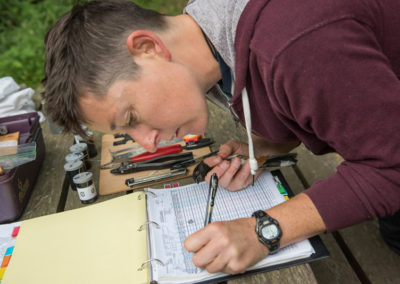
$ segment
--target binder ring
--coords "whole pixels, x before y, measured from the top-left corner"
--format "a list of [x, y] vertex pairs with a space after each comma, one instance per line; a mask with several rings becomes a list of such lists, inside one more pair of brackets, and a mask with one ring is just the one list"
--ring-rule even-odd
[[165, 266], [165, 265], [161, 260], [154, 258], [150, 258], [152, 259], [149, 259], [143, 262], [141, 266], [138, 269], [138, 271], [142, 271], [144, 269], [145, 265], [149, 263], [149, 262], [153, 262], [153, 261], [158, 263], [163, 266]]
[[149, 191], [145, 191], [141, 193], [138, 195], [138, 200], [140, 200], [146, 195], [150, 195], [154, 198], [155, 198], [158, 196], [154, 193]]
[[152, 224], [158, 229], [160, 229], [160, 225], [153, 221], [146, 221], [145, 223], [141, 225], [138, 229], [138, 231], [142, 231], [146, 225], [148, 225]]

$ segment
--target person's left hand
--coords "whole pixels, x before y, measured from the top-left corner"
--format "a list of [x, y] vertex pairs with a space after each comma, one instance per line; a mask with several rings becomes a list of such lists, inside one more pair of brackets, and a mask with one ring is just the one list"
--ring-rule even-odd
[[198, 267], [202, 269], [206, 269], [209, 273], [222, 272], [230, 274], [236, 274], [245, 272], [247, 268], [255, 264], [268, 255], [268, 249], [264, 245], [260, 243], [255, 232], [255, 218], [243, 218], [230, 221], [216, 222], [210, 224], [189, 236], [185, 241], [184, 245], [186, 250], [190, 252], [194, 252], [193, 263]]

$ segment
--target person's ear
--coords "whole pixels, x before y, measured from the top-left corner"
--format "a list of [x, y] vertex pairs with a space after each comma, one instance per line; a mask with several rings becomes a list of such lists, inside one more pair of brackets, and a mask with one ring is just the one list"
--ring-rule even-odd
[[136, 57], [141, 56], [149, 57], [160, 56], [165, 58], [170, 61], [171, 57], [171, 54], [162, 41], [156, 34], [150, 31], [144, 30], [136, 30], [129, 35], [126, 41], [126, 45], [128, 49], [132, 56]]

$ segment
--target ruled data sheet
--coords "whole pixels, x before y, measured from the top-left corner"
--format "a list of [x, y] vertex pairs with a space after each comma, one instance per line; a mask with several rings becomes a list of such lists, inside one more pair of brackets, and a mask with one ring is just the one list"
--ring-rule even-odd
[[[147, 212], [150, 223], [148, 229], [151, 258], [155, 258], [161, 261], [164, 265], [157, 262], [152, 262], [152, 278], [161, 282], [181, 283], [196, 280], [213, 278], [223, 274], [211, 274], [194, 266], [192, 259], [193, 254], [186, 251], [183, 245], [185, 239], [191, 234], [203, 227], [205, 218], [209, 185], [203, 182], [182, 187], [166, 189], [146, 189], [155, 194], [147, 194]], [[284, 197], [279, 191], [275, 180], [270, 172], [265, 171], [257, 179], [254, 185], [240, 191], [232, 192], [220, 186], [216, 195], [212, 218], [212, 222], [230, 220], [250, 217], [255, 210], [265, 210], [285, 201]], [[310, 256], [314, 251], [308, 240], [283, 248], [276, 254], [268, 257], [249, 269], [254, 269], [291, 260]]]

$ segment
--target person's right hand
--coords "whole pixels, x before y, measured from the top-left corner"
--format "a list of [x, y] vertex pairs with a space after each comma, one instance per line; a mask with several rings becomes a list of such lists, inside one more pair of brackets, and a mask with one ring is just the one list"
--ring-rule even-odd
[[204, 160], [205, 163], [213, 169], [208, 173], [205, 180], [209, 183], [212, 174], [216, 173], [219, 179], [218, 184], [230, 190], [234, 191], [242, 189], [246, 187], [251, 183], [253, 178], [250, 172], [250, 166], [247, 160], [242, 166], [242, 160], [237, 157], [230, 162], [225, 159], [232, 155], [236, 155], [248, 156], [248, 145], [244, 143], [235, 140], [231, 140], [226, 143], [220, 146], [219, 153], [215, 156], [210, 157]]

